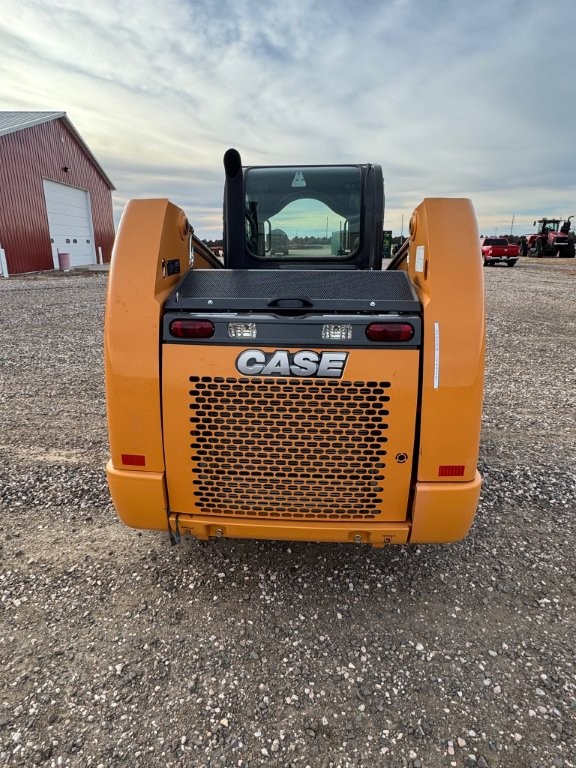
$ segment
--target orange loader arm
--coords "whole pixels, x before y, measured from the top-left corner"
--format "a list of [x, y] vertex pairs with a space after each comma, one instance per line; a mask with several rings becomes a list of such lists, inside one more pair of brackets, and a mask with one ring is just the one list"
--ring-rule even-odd
[[[112, 498], [121, 518], [126, 524], [148, 529], [167, 530], [167, 503], [164, 475], [164, 462], [160, 396], [161, 382], [159, 346], [161, 316], [164, 301], [189, 268], [191, 231], [183, 211], [164, 199], [130, 201], [124, 211], [115, 242], [110, 269], [105, 318], [105, 375], [109, 437], [111, 457], [106, 468]], [[136, 475], [138, 482], [130, 482]]]
[[482, 412], [485, 342], [484, 283], [478, 231], [473, 206], [468, 199], [425, 198], [411, 216], [409, 246], [399, 267], [407, 271], [422, 304], [424, 332], [422, 358], [419, 445], [417, 476], [412, 512], [411, 542], [443, 542], [463, 538], [471, 526], [479, 498], [481, 481], [477, 468]]

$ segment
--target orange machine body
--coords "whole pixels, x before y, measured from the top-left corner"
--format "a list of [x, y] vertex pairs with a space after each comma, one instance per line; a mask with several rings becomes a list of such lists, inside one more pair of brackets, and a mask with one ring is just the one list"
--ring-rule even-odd
[[[229, 537], [367, 543], [377, 547], [390, 543], [452, 542], [466, 536], [476, 511], [482, 482], [477, 470], [482, 404], [484, 359], [484, 288], [476, 222], [471, 202], [461, 199], [425, 199], [412, 215], [410, 242], [392, 266], [407, 274], [420, 306], [421, 340], [417, 347], [402, 349], [347, 346], [345, 341], [331, 347], [346, 355], [346, 366], [339, 378], [249, 375], [238, 371], [239, 354], [258, 345], [249, 341], [225, 345], [168, 343], [163, 335], [165, 304], [187, 273], [221, 268], [208, 249], [194, 238], [191, 263], [190, 232], [184, 213], [166, 200], [131, 201], [125, 210], [115, 244], [108, 289], [105, 330], [106, 388], [111, 457], [106, 469], [112, 498], [121, 520], [135, 528], [177, 531], [200, 538]], [[280, 347], [289, 359], [303, 345], [259, 344], [264, 354]], [[318, 344], [305, 348], [319, 357], [328, 347]]]

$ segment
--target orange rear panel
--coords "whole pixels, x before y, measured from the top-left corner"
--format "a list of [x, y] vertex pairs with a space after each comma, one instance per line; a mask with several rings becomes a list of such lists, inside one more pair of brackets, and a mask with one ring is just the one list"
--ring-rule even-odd
[[243, 347], [167, 344], [163, 346], [162, 375], [163, 425], [169, 507], [172, 512], [248, 519], [330, 521], [402, 521], [406, 519], [412, 467], [418, 384], [418, 350], [350, 350], [344, 379], [301, 377], [243, 377], [234, 364]]

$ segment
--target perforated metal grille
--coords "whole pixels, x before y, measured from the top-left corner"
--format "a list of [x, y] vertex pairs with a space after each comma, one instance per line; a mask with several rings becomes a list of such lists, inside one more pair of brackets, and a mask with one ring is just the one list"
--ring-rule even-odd
[[390, 382], [339, 381], [330, 379], [190, 377], [191, 441], [193, 471], [191, 475], [196, 503], [202, 513], [267, 518], [328, 519], [373, 519], [381, 513], [384, 494], [387, 420], [390, 397]]

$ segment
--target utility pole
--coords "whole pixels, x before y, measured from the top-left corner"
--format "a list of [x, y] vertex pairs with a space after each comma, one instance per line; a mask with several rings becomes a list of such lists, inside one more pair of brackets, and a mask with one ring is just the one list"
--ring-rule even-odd
[[512, 218], [511, 225], [511, 229], [510, 233], [512, 237], [513, 234], [513, 228], [514, 224], [515, 214], [513, 213]]

